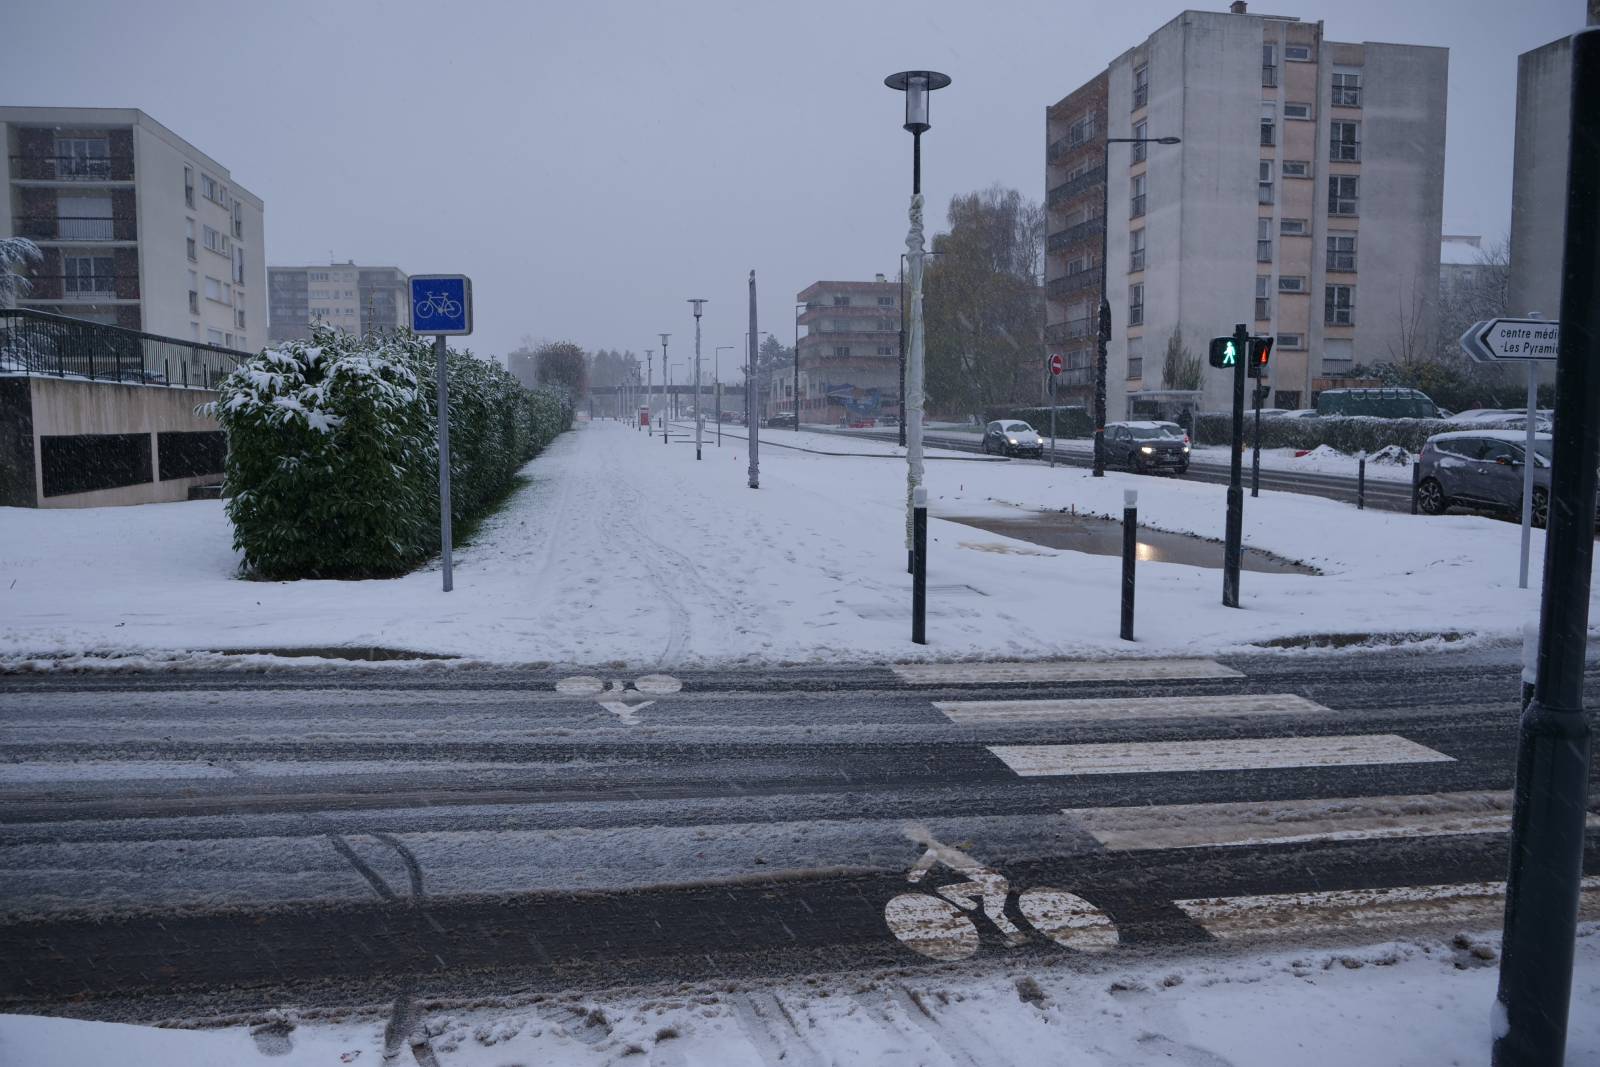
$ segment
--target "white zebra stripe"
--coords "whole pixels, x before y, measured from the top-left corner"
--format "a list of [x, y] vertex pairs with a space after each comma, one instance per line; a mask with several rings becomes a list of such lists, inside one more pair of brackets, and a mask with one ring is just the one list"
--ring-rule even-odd
[[1251, 715], [1305, 714], [1330, 711], [1326, 707], [1294, 694], [1235, 694], [1168, 697], [1104, 698], [1045, 700], [938, 701], [933, 704], [955, 724], [973, 726], [1010, 723], [1117, 721], [1211, 718]]
[[1454, 758], [1395, 734], [1235, 739], [1202, 739], [1160, 742], [1124, 742], [1066, 745], [992, 745], [987, 748], [1022, 777], [1199, 771], [1246, 770], [1439, 762], [1454, 762]]
[[1154, 681], [1170, 679], [1235, 678], [1244, 676], [1240, 672], [1209, 659], [1130, 659], [1081, 661], [983, 662], [959, 663], [921, 663], [892, 665], [891, 669], [903, 681], [922, 684], [961, 683], [1107, 681]]

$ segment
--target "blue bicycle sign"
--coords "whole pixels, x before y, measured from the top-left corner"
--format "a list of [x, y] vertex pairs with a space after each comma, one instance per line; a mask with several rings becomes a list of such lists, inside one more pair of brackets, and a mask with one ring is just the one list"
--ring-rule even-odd
[[432, 335], [463, 335], [471, 333], [471, 280], [463, 275], [415, 275], [410, 278], [411, 326], [414, 333]]

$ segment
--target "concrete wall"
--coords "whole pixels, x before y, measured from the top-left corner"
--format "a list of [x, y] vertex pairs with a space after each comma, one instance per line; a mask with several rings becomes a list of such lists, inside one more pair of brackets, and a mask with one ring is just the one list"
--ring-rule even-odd
[[[25, 416], [31, 423], [33, 505], [43, 507], [87, 507], [185, 500], [190, 486], [220, 483], [220, 473], [162, 480], [158, 434], [166, 432], [219, 431], [216, 419], [195, 413], [196, 407], [216, 399], [213, 391], [156, 386], [128, 385], [34, 376], [0, 378], [10, 394], [17, 392], [17, 382], [26, 382]], [[99, 434], [150, 434], [153, 480], [140, 484], [46, 497], [42, 438]], [[11, 432], [22, 423], [21, 405], [7, 404], [7, 426], [2, 432]], [[7, 500], [11, 504], [29, 504], [24, 500]]]
[[1562, 254], [1565, 228], [1566, 174], [1570, 133], [1571, 39], [1564, 38], [1519, 56], [1514, 153], [1509, 290], [1509, 314], [1520, 315], [1536, 311], [1553, 320], [1559, 316]]

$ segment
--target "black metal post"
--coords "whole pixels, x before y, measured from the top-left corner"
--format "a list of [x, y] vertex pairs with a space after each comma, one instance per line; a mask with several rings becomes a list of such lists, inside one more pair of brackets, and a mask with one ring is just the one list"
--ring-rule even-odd
[[918, 644], [926, 644], [925, 614], [926, 601], [927, 525], [926, 490], [919, 486], [914, 495], [913, 518], [913, 563], [912, 572], [913, 600], [912, 641]]
[[1106, 260], [1108, 239], [1109, 149], [1111, 143], [1109, 139], [1103, 144], [1101, 238], [1099, 281], [1100, 297], [1097, 328], [1097, 346], [1094, 403], [1093, 456], [1092, 476], [1103, 477], [1105, 472], [1104, 441], [1104, 427], [1106, 422], [1108, 349], [1112, 324], [1107, 288], [1108, 283]]
[[1593, 555], [1597, 463], [1600, 459], [1600, 198], [1594, 194], [1600, 187], [1600, 27], [1572, 36], [1572, 89], [1559, 348], [1541, 617], [1534, 700], [1521, 715], [1504, 931], [1492, 1060], [1495, 1067], [1559, 1066], [1564, 1060], [1584, 841], [1591, 735], [1582, 704]]
[[920, 130], [913, 130], [913, 195], [920, 195], [921, 160], [920, 151]]
[[722, 413], [721, 404], [722, 394], [720, 381], [715, 383], [716, 402], [717, 424], [717, 445], [720, 449], [722, 441]]
[[[801, 417], [801, 401], [799, 387], [799, 371], [800, 365], [798, 347], [798, 339], [799, 313], [795, 317], [793, 360], [793, 397], [795, 421], [794, 430], [798, 433], [800, 429]], [[797, 306], [797, 311], [801, 310]]]
[[1263, 387], [1258, 377], [1252, 387], [1252, 393], [1254, 417], [1254, 437], [1252, 455], [1252, 475], [1251, 496], [1255, 498], [1259, 497], [1259, 484], [1261, 441], [1261, 412]]
[[1358, 466], [1358, 481], [1357, 490], [1358, 494], [1357, 503], [1358, 510], [1364, 510], [1365, 489], [1367, 457], [1364, 451], [1359, 455]]
[[906, 336], [907, 332], [906, 317], [907, 313], [905, 293], [905, 254], [901, 252], [900, 283], [900, 313], [899, 352], [899, 447], [906, 448]]
[[1227, 493], [1227, 505], [1222, 603], [1226, 606], [1239, 608], [1239, 575], [1242, 553], [1242, 513], [1243, 509], [1242, 460], [1244, 408], [1244, 394], [1250, 337], [1244, 323], [1238, 323], [1234, 335], [1235, 350], [1238, 354], [1234, 368], [1231, 444], [1230, 481]]
[[1125, 490], [1124, 495], [1122, 562], [1121, 640], [1134, 641], [1135, 568], [1137, 549], [1137, 490]]
[[1419, 512], [1419, 496], [1421, 473], [1419, 457], [1412, 459], [1412, 488], [1410, 506], [1410, 513], [1416, 516]]

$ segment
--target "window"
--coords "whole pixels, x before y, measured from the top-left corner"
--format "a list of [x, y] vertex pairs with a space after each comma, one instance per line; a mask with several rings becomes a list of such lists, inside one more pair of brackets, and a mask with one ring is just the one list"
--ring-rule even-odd
[[876, 329], [880, 332], [895, 332], [899, 328], [898, 323], [893, 320], [887, 319], [878, 319], [876, 322]]
[[1276, 87], [1278, 83], [1278, 73], [1276, 61], [1276, 46], [1272, 44], [1263, 44], [1262, 73], [1262, 87]]
[[231, 332], [224, 335], [224, 345], [229, 348], [234, 348], [234, 336]]
[[224, 207], [228, 207], [228, 199], [227, 188], [209, 175], [201, 172], [201, 192], [205, 198]]
[[1272, 263], [1272, 221], [1270, 217], [1259, 217], [1258, 222], [1257, 245], [1257, 262], [1262, 263]]
[[1280, 221], [1280, 234], [1285, 235], [1291, 235], [1298, 236], [1309, 235], [1309, 227], [1308, 220], [1300, 219], [1285, 218]]
[[205, 294], [207, 299], [219, 303], [228, 303], [226, 295], [227, 291], [221, 280], [207, 275], [205, 279]]
[[1276, 113], [1274, 104], [1264, 103], [1262, 107], [1262, 113], [1260, 123], [1260, 145], [1265, 146], [1275, 146], [1275, 121]]
[[1148, 105], [1149, 81], [1147, 65], [1140, 65], [1133, 70], [1133, 100], [1132, 109], [1136, 111]]
[[1332, 78], [1332, 95], [1331, 102], [1333, 106], [1361, 107], [1359, 73], [1333, 73]]
[[1291, 350], [1300, 350], [1304, 348], [1304, 339], [1302, 334], [1294, 333], [1278, 333], [1276, 339], [1276, 348]]
[[1347, 338], [1326, 339], [1323, 343], [1323, 364], [1335, 363], [1348, 364], [1353, 363], [1354, 351], [1353, 339]]
[[195, 232], [195, 224], [193, 219], [186, 219], [186, 244], [187, 256], [190, 261], [195, 261], [197, 258], [197, 250]]
[[308, 281], [321, 281], [325, 282], [328, 280], [329, 276], [327, 272], [310, 272], [308, 275]]
[[1095, 133], [1094, 117], [1092, 115], [1081, 119], [1071, 125], [1069, 132], [1069, 146], [1075, 147], [1082, 144], [1092, 138]]
[[1130, 259], [1129, 272], [1135, 272], [1144, 271], [1146, 263], [1146, 232], [1143, 227], [1132, 232], [1129, 239], [1130, 253]]
[[1329, 178], [1329, 215], [1353, 216], [1358, 214], [1358, 177], [1349, 175], [1336, 175]]
[[1129, 327], [1142, 325], [1144, 314], [1144, 286], [1141, 282], [1130, 286], [1129, 291], [1129, 302], [1127, 323]]
[[234, 261], [233, 266], [233, 280], [235, 284], [244, 284], [245, 280], [244, 263], [244, 254], [241, 248], [235, 247], [233, 250]]
[[235, 312], [235, 323], [237, 328], [243, 330], [246, 324], [245, 317], [245, 309], [241, 308], [237, 308]]
[[104, 138], [58, 137], [55, 142], [56, 152], [56, 176], [63, 178], [106, 179], [111, 176], [108, 141]]
[[1281, 163], [1281, 175], [1286, 178], [1311, 178], [1310, 165], [1308, 161], [1286, 160]]
[[232, 203], [231, 207], [232, 219], [232, 230], [234, 238], [242, 238], [243, 221], [242, 220], [242, 202], [236, 199]]
[[[1068, 261], [1066, 265], [1068, 276], [1079, 274], [1089, 270], [1092, 265], [1092, 258], [1086, 254]], [[1136, 235], [1141, 243], [1140, 247], [1142, 248], [1142, 231], [1139, 231]]]
[[1129, 338], [1127, 342], [1127, 378], [1133, 380], [1142, 378], [1143, 346], [1143, 337], [1138, 338]]
[[1286, 45], [1284, 51], [1285, 61], [1304, 62], [1311, 61], [1311, 50], [1309, 46], [1303, 45]]
[[1275, 395], [1275, 404], [1278, 408], [1286, 410], [1295, 410], [1300, 408], [1300, 390], [1276, 390]]
[[114, 294], [113, 259], [109, 256], [65, 256], [63, 260], [65, 293], [80, 296], [102, 293]]
[[890, 356], [894, 354], [892, 346], [877, 346], [877, 354], [880, 356]]
[[186, 206], [191, 209], [195, 206], [195, 173], [193, 168], [189, 166], [184, 166], [184, 196]]
[[891, 296], [881, 296], [876, 299], [879, 307], [895, 307], [895, 297]]
[[1255, 321], [1262, 321], [1269, 320], [1271, 316], [1270, 309], [1270, 287], [1271, 279], [1270, 275], [1258, 275], [1256, 279], [1255, 310]]
[[1260, 160], [1258, 167], [1258, 203], [1271, 205], [1274, 201], [1273, 188], [1273, 160]]
[[1288, 293], [1302, 293], [1307, 291], [1307, 285], [1306, 278], [1302, 276], [1279, 276], [1279, 292]]
[[207, 329], [207, 341], [212, 345], [220, 347], [224, 345], [224, 337], [222, 331], [215, 329]]
[[203, 233], [203, 243], [207, 249], [220, 255], [229, 256], [231, 251], [231, 244], [227, 236], [207, 225], [202, 227]]
[[188, 273], [188, 299], [190, 314], [199, 315], [199, 291], [198, 274], [191, 269]]
[[850, 306], [850, 299], [847, 294], [843, 296], [833, 296], [833, 306], [839, 306], [846, 307]]
[[1356, 235], [1352, 233], [1328, 234], [1327, 241], [1327, 260], [1326, 269], [1331, 272], [1354, 272], [1356, 268]]
[[1330, 159], [1334, 161], [1347, 162], [1359, 162], [1359, 123], [1351, 121], [1335, 121], [1330, 123]]
[[1353, 324], [1353, 301], [1354, 287], [1347, 285], [1328, 285], [1326, 289], [1325, 312], [1325, 324], [1344, 326]]
[[1146, 176], [1141, 174], [1131, 178], [1130, 218], [1138, 218], [1144, 216], [1146, 211]]
[[833, 350], [833, 355], [838, 358], [845, 358], [850, 356], [850, 350], [849, 346], [835, 346]]
[[1147, 157], [1147, 145], [1142, 143], [1147, 137], [1148, 124], [1143, 120], [1133, 126], [1132, 135], [1139, 142], [1131, 144], [1130, 165], [1144, 162]]
[[1312, 118], [1311, 107], [1310, 103], [1299, 103], [1289, 102], [1284, 104], [1284, 119], [1310, 120]]

